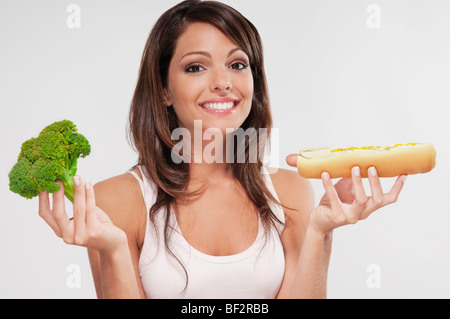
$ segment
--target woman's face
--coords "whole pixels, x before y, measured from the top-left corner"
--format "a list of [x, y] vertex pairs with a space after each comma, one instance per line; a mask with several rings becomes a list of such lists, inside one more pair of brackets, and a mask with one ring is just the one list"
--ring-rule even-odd
[[239, 128], [250, 112], [253, 93], [253, 79], [248, 56], [234, 43], [218, 29], [210, 24], [202, 23], [191, 23], [179, 38], [169, 68], [167, 95], [167, 105], [172, 105], [177, 115], [180, 126], [194, 132], [194, 120], [201, 120], [203, 131], [209, 128], [218, 128], [224, 135], [227, 128]]

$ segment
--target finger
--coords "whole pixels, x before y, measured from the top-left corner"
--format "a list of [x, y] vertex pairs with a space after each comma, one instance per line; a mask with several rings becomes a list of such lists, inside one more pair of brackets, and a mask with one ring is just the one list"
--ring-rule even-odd
[[340, 200], [337, 192], [331, 180], [330, 176], [328, 172], [323, 172], [321, 175], [323, 185], [332, 209], [336, 211], [340, 211], [341, 210], [341, 206], [342, 204]]
[[395, 183], [389, 192], [385, 196], [385, 205], [391, 204], [397, 201], [399, 195], [405, 183], [407, 176], [408, 175], [402, 175], [397, 178]]
[[57, 236], [61, 237], [61, 234], [59, 229], [51, 213], [50, 205], [49, 200], [49, 196], [48, 192], [40, 192], [39, 195], [39, 211], [38, 213], [41, 218], [43, 218], [46, 223], [50, 226]]
[[85, 185], [86, 203], [86, 219], [87, 227], [94, 225], [97, 221], [95, 210], [96, 205], [95, 198], [95, 194], [94, 189], [91, 183], [86, 181]]
[[365, 207], [367, 200], [367, 196], [365, 192], [361, 176], [360, 167], [356, 166], [352, 168], [352, 179], [354, 195], [354, 202], [353, 204], [357, 210], [362, 211]]
[[298, 154], [291, 154], [286, 157], [286, 161], [288, 165], [293, 167], [297, 167], [297, 162]]
[[375, 167], [369, 167], [368, 172], [369, 183], [370, 185], [372, 195], [371, 199], [371, 203], [374, 207], [375, 209], [380, 207], [383, 205], [384, 199], [384, 195], [379, 177], [377, 171]]
[[74, 176], [73, 181], [74, 179], [74, 195], [73, 210], [74, 222], [75, 232], [75, 236], [80, 236], [84, 234], [86, 227], [86, 215], [85, 210], [86, 212], [85, 195], [85, 189], [83, 181], [80, 176]]
[[64, 187], [61, 181], [56, 181], [60, 186], [60, 190], [54, 192], [52, 197], [53, 199], [53, 205], [52, 215], [54, 220], [60, 231], [62, 237], [66, 243], [71, 243], [73, 239], [73, 228], [65, 210], [65, 202]]

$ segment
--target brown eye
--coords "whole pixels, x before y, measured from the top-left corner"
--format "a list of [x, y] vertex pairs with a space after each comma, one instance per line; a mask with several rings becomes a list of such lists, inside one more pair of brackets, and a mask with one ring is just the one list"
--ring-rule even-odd
[[200, 65], [190, 65], [192, 66], [188, 66], [185, 70], [185, 72], [192, 73], [196, 73], [201, 71], [204, 70]]
[[246, 69], [248, 67], [247, 64], [246, 64], [242, 62], [237, 62], [233, 63], [230, 67], [231, 69], [240, 70]]

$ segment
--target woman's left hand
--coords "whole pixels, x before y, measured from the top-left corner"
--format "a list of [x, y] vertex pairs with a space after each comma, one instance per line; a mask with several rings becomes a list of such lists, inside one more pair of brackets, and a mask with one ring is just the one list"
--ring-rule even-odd
[[325, 190], [325, 194], [318, 205], [311, 214], [310, 225], [315, 227], [319, 231], [324, 234], [328, 233], [338, 227], [349, 224], [354, 224], [361, 220], [365, 219], [372, 213], [378, 209], [385, 206], [396, 202], [406, 179], [406, 175], [399, 175], [389, 193], [384, 193], [375, 167], [370, 167], [368, 171], [368, 176], [371, 192], [371, 196], [367, 195], [363, 185], [359, 167], [356, 166], [352, 168], [352, 177], [342, 179], [334, 185], [328, 173], [324, 172], [322, 175], [322, 180]]

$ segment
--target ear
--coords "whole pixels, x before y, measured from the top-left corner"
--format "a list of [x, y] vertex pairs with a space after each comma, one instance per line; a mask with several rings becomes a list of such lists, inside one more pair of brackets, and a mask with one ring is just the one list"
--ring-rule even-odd
[[172, 106], [172, 100], [170, 96], [169, 90], [166, 87], [163, 92], [164, 100], [164, 104], [167, 108], [168, 107]]

